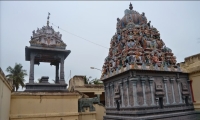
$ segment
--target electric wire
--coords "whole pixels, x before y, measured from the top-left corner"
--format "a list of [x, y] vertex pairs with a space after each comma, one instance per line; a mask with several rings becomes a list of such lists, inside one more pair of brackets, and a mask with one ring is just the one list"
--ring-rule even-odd
[[65, 32], [72, 35], [82, 39], [96, 45], [101, 47], [103, 48], [110, 49], [104, 46], [91, 41], [84, 38], [80, 36], [74, 34], [63, 29], [56, 25], [52, 23], [52, 25]]

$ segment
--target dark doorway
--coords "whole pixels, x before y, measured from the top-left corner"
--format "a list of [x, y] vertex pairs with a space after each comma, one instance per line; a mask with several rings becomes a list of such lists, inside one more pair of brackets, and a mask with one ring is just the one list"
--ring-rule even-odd
[[189, 106], [188, 97], [187, 95], [185, 98], [185, 102], [186, 106]]
[[163, 108], [163, 97], [159, 97], [159, 105], [162, 110]]
[[117, 111], [121, 110], [120, 109], [120, 105], [118, 100], [116, 100], [117, 107]]

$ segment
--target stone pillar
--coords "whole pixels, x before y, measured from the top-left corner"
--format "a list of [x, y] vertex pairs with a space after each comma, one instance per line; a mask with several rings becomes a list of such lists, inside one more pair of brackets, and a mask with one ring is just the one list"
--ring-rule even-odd
[[34, 61], [36, 54], [35, 53], [31, 53], [30, 56], [30, 68], [29, 79], [29, 83], [34, 83]]
[[55, 63], [57, 64], [55, 65], [56, 67], [56, 71], [55, 69], [56, 73], [55, 79], [56, 83], [59, 83], [59, 63]]
[[182, 98], [182, 96], [180, 88], [180, 79], [177, 79], [178, 89], [179, 95], [179, 99], [180, 99], [179, 103], [183, 103]]
[[154, 78], [149, 78], [150, 88], [151, 92], [151, 96], [152, 100], [151, 106], [154, 106], [155, 104], [153, 90], [153, 84]]
[[65, 83], [64, 72], [64, 56], [59, 57], [61, 58], [60, 65], [60, 79], [59, 83], [65, 84], [63, 83]]
[[100, 94], [97, 94], [98, 102], [99, 104], [100, 102]]
[[168, 94], [167, 85], [166, 84], [168, 80], [169, 79], [165, 78], [163, 80], [165, 88], [166, 98], [166, 105], [170, 104], [169, 101]]
[[191, 103], [193, 103], [192, 95], [190, 85], [191, 87], [190, 83], [191, 85], [191, 81], [189, 80], [187, 80], [188, 84], [188, 88], [190, 95], [189, 94], [190, 102]]
[[122, 103], [121, 102], [121, 107], [124, 107], [124, 103], [123, 90], [123, 82], [119, 82], [120, 86], [121, 101]]
[[133, 87], [133, 96], [134, 102], [134, 106], [140, 106], [138, 105], [137, 96], [137, 84], [138, 78], [130, 78], [130, 81], [132, 81]]
[[173, 84], [175, 80], [176, 79], [172, 78], [170, 80], [172, 88], [173, 103], [171, 104], [176, 104], [174, 92], [174, 84]]
[[146, 101], [145, 86], [146, 78], [141, 78], [142, 85], [143, 91], [143, 99], [144, 103], [143, 106], [147, 106]]
[[127, 96], [127, 107], [131, 107], [129, 101], [130, 101], [129, 98], [129, 85], [127, 77], [124, 81], [124, 82], [126, 85], [124, 86], [128, 87], [126, 89], [127, 94], [126, 92]]

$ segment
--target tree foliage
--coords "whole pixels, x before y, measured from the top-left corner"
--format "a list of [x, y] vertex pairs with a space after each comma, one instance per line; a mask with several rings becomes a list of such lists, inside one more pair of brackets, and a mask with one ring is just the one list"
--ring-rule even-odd
[[89, 76], [90, 77], [85, 76], [84, 78], [85, 82], [85, 84], [91, 84], [90, 81], [90, 79], [93, 77]]
[[100, 80], [96, 78], [91, 80], [92, 77], [91, 76], [87, 77], [85, 75], [84, 80], [85, 78], [85, 84], [103, 84]]
[[21, 69], [24, 67], [19, 63], [19, 64], [16, 63], [14, 67], [15, 68], [13, 68], [9, 66], [6, 70], [9, 74], [5, 76], [9, 79], [12, 79], [13, 81], [14, 89], [16, 92], [19, 88], [19, 86], [22, 86], [22, 88], [25, 87], [24, 81], [25, 81], [24, 77], [27, 75], [26, 70]]

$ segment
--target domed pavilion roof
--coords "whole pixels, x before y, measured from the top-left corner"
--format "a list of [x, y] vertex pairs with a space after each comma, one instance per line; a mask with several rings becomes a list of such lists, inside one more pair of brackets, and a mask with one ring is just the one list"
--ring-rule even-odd
[[31, 46], [38, 47], [47, 47], [51, 48], [64, 49], [66, 48], [66, 44], [62, 41], [62, 34], [59, 34], [61, 33], [55, 31], [52, 26], [49, 26], [49, 18], [50, 12], [47, 18], [47, 25], [42, 27], [43, 28], [37, 28], [37, 30], [33, 30], [31, 38], [30, 42], [29, 40]]
[[159, 32], [155, 27], [151, 26], [151, 22], [150, 20], [147, 24], [147, 19], [144, 12], [141, 14], [134, 10], [133, 9], [132, 4], [130, 3], [129, 7], [130, 8], [125, 10], [125, 14], [123, 18], [119, 19], [118, 17], [117, 19], [116, 32], [111, 39], [110, 43], [110, 47], [108, 55], [105, 59], [105, 61], [102, 70], [102, 79], [109, 77], [127, 70], [132, 69], [152, 70], [159, 71], [180, 71], [179, 63], [178, 65], [176, 62], [176, 58], [169, 47], [166, 47], [164, 41], [160, 38], [160, 34]]

